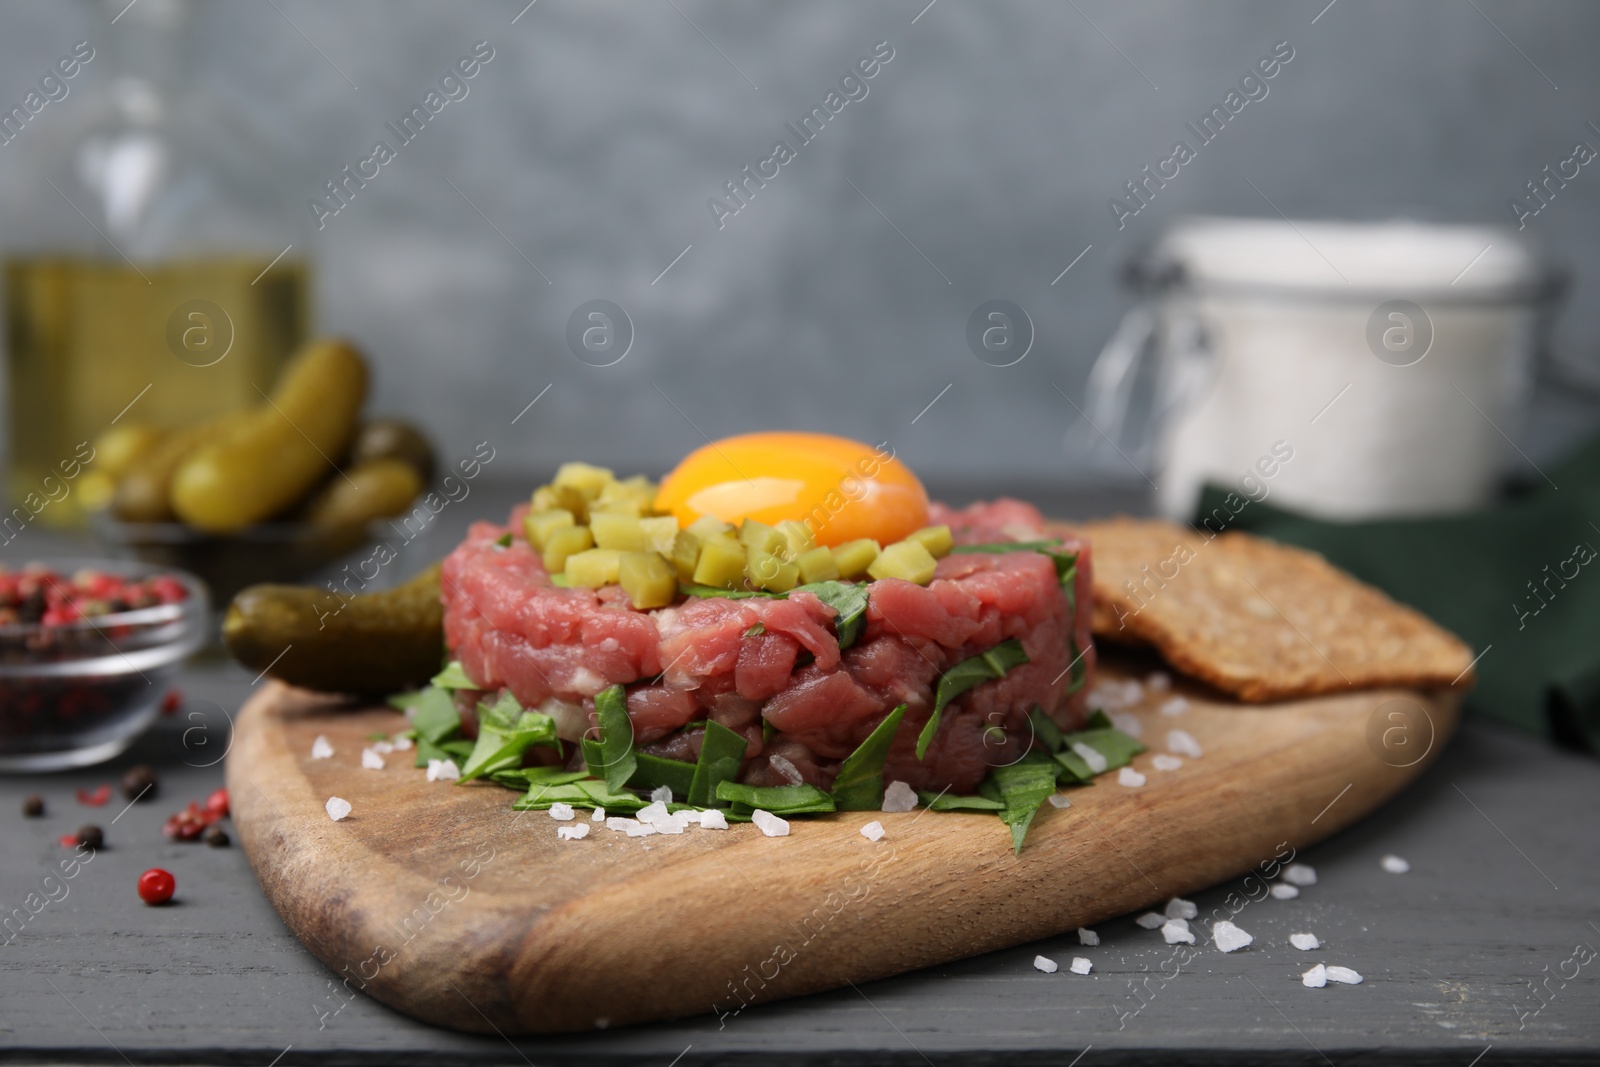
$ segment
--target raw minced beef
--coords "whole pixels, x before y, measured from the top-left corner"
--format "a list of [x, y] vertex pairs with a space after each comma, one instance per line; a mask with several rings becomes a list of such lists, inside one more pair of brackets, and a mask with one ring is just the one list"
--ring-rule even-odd
[[[446, 641], [467, 672], [485, 690], [509, 689], [521, 704], [555, 714], [559, 731], [571, 741], [592, 718], [594, 694], [614, 684], [625, 684], [636, 745], [655, 754], [692, 761], [698, 754], [702, 732], [691, 725], [711, 718], [749, 740], [742, 780], [759, 785], [790, 784], [795, 772], [812, 784], [829, 788], [841, 762], [891, 710], [903, 702], [909, 707], [885, 766], [885, 778], [929, 790], [973, 791], [990, 768], [1016, 759], [1032, 740], [1027, 711], [1037, 705], [1066, 729], [1081, 725], [1088, 685], [1072, 688], [1072, 679], [1092, 673], [1094, 654], [1089, 631], [1090, 569], [1087, 547], [1068, 539], [1061, 549], [1080, 553], [1074, 587], [1062, 589], [1051, 557], [1034, 552], [955, 554], [941, 560], [928, 587], [890, 578], [869, 584], [866, 626], [851, 648], [840, 650], [833, 628], [834, 609], [805, 591], [782, 598], [684, 598], [673, 607], [636, 612], [617, 586], [597, 590], [554, 587], [535, 552], [520, 538], [503, 548], [497, 541], [521, 523], [514, 513], [510, 527], [479, 522], [443, 564]], [[1030, 661], [968, 691], [948, 706], [924, 761], [915, 758], [914, 743], [932, 709], [939, 677], [952, 666], [1015, 637]], [[999, 501], [958, 511], [935, 506], [933, 521], [950, 523], [959, 543], [1026, 540], [1041, 536], [1040, 513], [1019, 501]]]

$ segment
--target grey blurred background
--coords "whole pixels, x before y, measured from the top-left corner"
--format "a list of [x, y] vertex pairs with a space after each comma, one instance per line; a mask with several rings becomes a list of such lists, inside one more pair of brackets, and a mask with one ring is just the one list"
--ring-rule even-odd
[[[1598, 145], [1600, 4], [1490, 0], [1111, 2], [711, 2], [707, 0], [414, 2], [208, 1], [193, 60], [195, 85], [251, 122], [276, 146], [287, 236], [313, 222], [306, 200], [358, 159], [480, 39], [495, 50], [465, 99], [451, 104], [312, 240], [318, 328], [355, 337], [377, 362], [376, 410], [408, 413], [436, 434], [448, 456], [489, 438], [500, 453], [496, 473], [537, 475], [572, 456], [659, 472], [708, 437], [761, 428], [800, 427], [889, 442], [928, 480], [940, 485], [1138, 478], [1127, 468], [1088, 473], [1062, 442], [1086, 371], [1131, 298], [1118, 287], [1117, 268], [1179, 213], [1274, 214], [1262, 194], [1289, 216], [1514, 222], [1506, 200], [1583, 138]], [[1597, 362], [1600, 176], [1586, 167], [1528, 227], [1576, 274], [1555, 347], [1574, 364]], [[1294, 59], [1199, 158], [1120, 231], [1106, 203], [1282, 40]], [[0, 95], [18, 97], [70, 42], [117, 33], [100, 5], [14, 0], [0, 5]], [[706, 201], [779, 139], [881, 40], [894, 56], [817, 139], [719, 230]], [[1025, 361], [1003, 370], [978, 361], [964, 342], [967, 315], [988, 298], [1011, 299], [1030, 313], [1039, 337]], [[569, 314], [596, 297], [622, 305], [637, 334], [627, 358], [605, 369], [580, 363], [564, 341]], [[1558, 389], [1514, 435], [1537, 460], [1593, 424], [1592, 410]], [[27, 148], [22, 138], [0, 151], [0, 189]]]

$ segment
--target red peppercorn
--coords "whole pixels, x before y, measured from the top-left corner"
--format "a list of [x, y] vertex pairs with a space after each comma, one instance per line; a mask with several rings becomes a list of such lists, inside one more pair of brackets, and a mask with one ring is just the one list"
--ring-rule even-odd
[[219, 788], [211, 793], [208, 797], [205, 804], [206, 810], [215, 817], [223, 817], [229, 815], [229, 799], [227, 789]]
[[183, 700], [181, 690], [174, 688], [165, 693], [160, 710], [163, 715], [172, 715], [180, 710]]
[[102, 785], [92, 791], [80, 788], [76, 792], [77, 799], [82, 804], [90, 806], [104, 806], [110, 799], [112, 792], [110, 785]]
[[138, 880], [138, 894], [147, 905], [158, 905], [168, 902], [172, 897], [175, 890], [175, 877], [164, 869], [154, 868], [143, 873]]

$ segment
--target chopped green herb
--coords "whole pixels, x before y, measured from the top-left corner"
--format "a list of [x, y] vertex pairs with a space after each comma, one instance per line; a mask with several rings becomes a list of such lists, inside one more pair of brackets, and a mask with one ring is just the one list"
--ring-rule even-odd
[[552, 586], [558, 588], [571, 588], [570, 583], [564, 573], [557, 573], [549, 576], [550, 580]]
[[684, 595], [707, 598], [743, 599], [755, 597], [778, 598], [782, 595], [757, 590], [731, 589], [705, 585], [680, 584], [680, 593]]
[[509, 548], [512, 542], [512, 533], [508, 531], [495, 541], [496, 546], [503, 548]]
[[1000, 678], [1013, 668], [1029, 661], [1019, 640], [1012, 638], [981, 654], [958, 663], [943, 674], [938, 683], [934, 710], [918, 739], [916, 753], [919, 760], [925, 758], [927, 749], [938, 728], [944, 708], [958, 696], [982, 682]]
[[835, 805], [829, 795], [817, 787], [805, 784], [765, 787], [754, 787], [726, 780], [718, 784], [716, 791], [717, 798], [731, 803], [736, 812], [747, 814], [758, 808], [779, 815], [835, 811]]
[[468, 759], [476, 744], [472, 741], [465, 739], [456, 739], [442, 742], [438, 747], [444, 753], [443, 758], [454, 760], [459, 765]]
[[558, 802], [586, 808], [604, 807], [608, 813], [623, 812], [636, 812], [645, 806], [645, 802], [631, 792], [610, 790], [603, 781], [585, 778], [574, 782], [561, 784], [531, 783], [528, 793], [513, 803], [513, 810], [546, 810], [553, 804]]
[[884, 791], [883, 768], [897, 729], [907, 709], [907, 705], [902, 704], [896, 708], [869, 734], [843, 763], [833, 785], [832, 796], [837, 809], [850, 811], [861, 810], [875, 811], [881, 809]]
[[673, 759], [661, 757], [642, 752], [635, 752], [637, 768], [627, 784], [634, 787], [649, 790], [664, 786], [669, 787], [675, 796], [688, 797], [691, 788], [695, 771], [695, 764]]
[[868, 600], [866, 584], [839, 580], [831, 580], [798, 586], [793, 592], [810, 592], [837, 612], [834, 622], [835, 633], [841, 650], [854, 644], [864, 627]]
[[478, 737], [458, 780], [463, 783], [500, 771], [511, 770], [519, 766], [527, 750], [535, 744], [549, 744], [555, 742], [555, 722], [549, 715], [524, 710], [510, 693], [506, 691], [493, 707], [481, 702], [477, 705], [479, 724]]
[[442, 671], [431, 679], [431, 686], [442, 689], [476, 689], [481, 688], [465, 672], [459, 661], [452, 660]]
[[448, 691], [434, 686], [422, 691], [422, 696], [413, 708], [412, 724], [417, 732], [419, 742], [425, 740], [434, 744], [440, 743], [460, 729], [461, 725], [460, 716]]
[[1056, 774], [1050, 758], [1041, 753], [1033, 752], [1013, 764], [995, 768], [991, 771], [1005, 806], [999, 817], [1011, 828], [1014, 852], [1020, 854], [1027, 831], [1036, 812], [1056, 790]]
[[771, 741], [778, 732], [777, 728], [769, 721], [763, 718], [762, 722], [763, 742], [764, 744]]
[[719, 786], [724, 782], [736, 778], [740, 770], [748, 743], [743, 736], [714, 721], [708, 721], [705, 735], [687, 796], [689, 803], [701, 807], [715, 806]]
[[1094, 709], [1086, 721], [1086, 729], [1110, 729], [1115, 726], [1104, 709]]
[[588, 778], [587, 771], [569, 771], [557, 766], [543, 766], [541, 767], [519, 768], [495, 772], [489, 776], [499, 784], [519, 790], [526, 790], [534, 784], [549, 785], [562, 785]]
[[390, 707], [402, 712], [407, 711], [416, 705], [422, 698], [424, 690], [418, 690], [395, 694], [386, 699]]
[[959, 796], [948, 794], [939, 794], [929, 791], [918, 791], [918, 796], [924, 807], [933, 811], [964, 811], [987, 812], [1004, 810], [1005, 806], [1003, 802], [979, 796]]
[[1069, 783], [1086, 783], [1094, 777], [1094, 772], [1081, 757], [1069, 749], [1064, 749], [1053, 756], [1060, 768], [1057, 772], [1058, 780]]
[[593, 776], [602, 779], [611, 791], [620, 792], [635, 772], [637, 764], [633, 747], [632, 723], [627, 711], [625, 689], [620, 685], [614, 685], [596, 694], [595, 701], [600, 738], [581, 740], [581, 748], [586, 765]]
[[376, 742], [389, 740], [389, 734], [382, 732], [374, 732], [367, 735], [366, 740]]
[[1035, 705], [1029, 712], [1029, 721], [1033, 729], [1034, 738], [1040, 742], [1052, 753], [1059, 753], [1065, 744], [1060, 728], [1043, 711], [1039, 706]]
[[756, 622], [743, 633], [743, 637], [751, 637], [763, 635], [766, 631], [764, 624], [760, 622]]

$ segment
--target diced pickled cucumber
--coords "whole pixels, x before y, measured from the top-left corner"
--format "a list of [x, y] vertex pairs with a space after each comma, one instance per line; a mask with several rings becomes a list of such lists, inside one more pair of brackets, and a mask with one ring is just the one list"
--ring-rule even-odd
[[569, 487], [582, 493], [586, 499], [593, 500], [597, 498], [607, 485], [616, 481], [614, 473], [610, 470], [579, 462], [567, 462], [559, 467], [551, 484], [558, 488]]
[[740, 546], [721, 539], [717, 539], [702, 544], [693, 577], [694, 583], [724, 588], [740, 588], [744, 580], [746, 559], [745, 550]]
[[684, 529], [692, 533], [702, 541], [710, 540], [716, 537], [731, 535], [734, 527], [711, 516], [702, 516]]
[[646, 549], [666, 557], [672, 557], [678, 529], [677, 521], [672, 515], [640, 519], [639, 524], [644, 536]]
[[545, 549], [549, 537], [555, 530], [575, 526], [576, 520], [572, 513], [565, 509], [552, 509], [538, 512], [531, 511], [524, 516], [524, 531], [526, 539], [534, 549], [541, 551]]
[[839, 579], [840, 573], [831, 551], [825, 547], [817, 547], [801, 554], [796, 561], [802, 582], [806, 584]]
[[594, 501], [589, 504], [589, 513], [591, 517], [600, 514], [618, 515], [637, 519], [644, 513], [638, 500], [630, 498], [618, 498], [606, 501]]
[[768, 554], [777, 555], [786, 550], [788, 543], [785, 537], [773, 527], [755, 520], [745, 519], [739, 528], [738, 541], [747, 548], [757, 550]]
[[618, 580], [621, 552], [614, 549], [594, 548], [571, 555], [565, 560], [564, 571], [568, 584], [575, 587], [597, 588], [609, 584], [613, 584]]
[[782, 520], [776, 526], [777, 531], [784, 536], [789, 548], [789, 558], [793, 559], [816, 547], [814, 536], [808, 523], [800, 520]]
[[596, 545], [603, 549], [614, 549], [620, 551], [644, 551], [647, 547], [645, 534], [638, 518], [630, 515], [596, 512], [591, 510], [590, 525]]
[[924, 545], [914, 540], [906, 540], [886, 546], [868, 568], [868, 573], [873, 579], [899, 578], [924, 586], [932, 580], [936, 567], [936, 561]]
[[580, 491], [573, 487], [544, 486], [535, 491], [531, 499], [532, 510], [538, 512], [561, 509], [571, 512], [579, 524], [587, 523], [589, 504]]
[[854, 580], [862, 578], [881, 551], [877, 541], [869, 539], [860, 539], [833, 547], [831, 551], [840, 576], [845, 579]]
[[770, 592], [781, 593], [787, 592], [799, 584], [799, 569], [797, 563], [784, 561], [777, 553], [766, 552], [753, 546], [746, 548], [746, 575], [752, 585]]
[[673, 566], [658, 553], [651, 551], [621, 553], [618, 581], [628, 596], [633, 607], [640, 610], [667, 606], [677, 594], [677, 575]]
[[701, 550], [702, 540], [694, 533], [686, 529], [678, 532], [675, 536], [671, 558], [680, 580], [685, 583], [693, 583], [696, 568]]
[[948, 525], [923, 527], [909, 535], [906, 540], [915, 541], [923, 545], [934, 558], [941, 558], [949, 554], [953, 546], [953, 535]]
[[544, 544], [542, 562], [547, 572], [551, 574], [562, 573], [565, 569], [570, 556], [595, 547], [590, 528], [586, 526], [563, 526], [551, 531]]
[[624, 480], [611, 482], [602, 489], [598, 497], [599, 503], [628, 502], [637, 505], [641, 514], [651, 512], [657, 487], [643, 476], [639, 475]]

